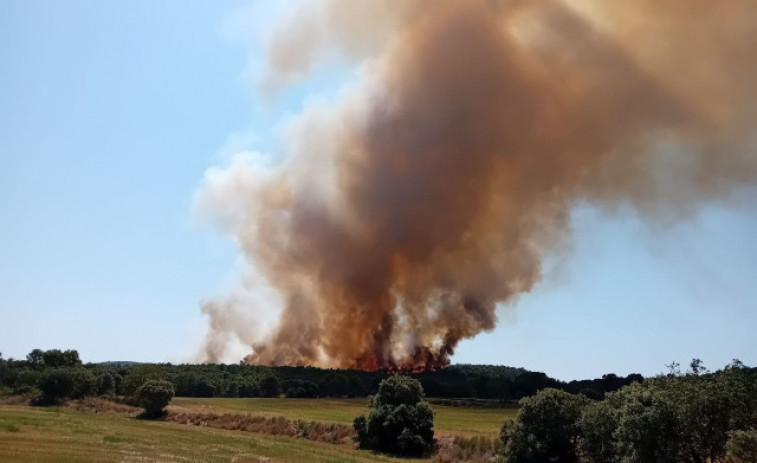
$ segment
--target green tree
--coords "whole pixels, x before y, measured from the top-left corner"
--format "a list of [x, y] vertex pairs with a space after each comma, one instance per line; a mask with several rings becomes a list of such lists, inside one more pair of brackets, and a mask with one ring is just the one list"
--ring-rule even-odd
[[153, 365], [145, 364], [143, 365], [135, 365], [130, 367], [126, 376], [123, 380], [122, 388], [124, 393], [125, 394], [130, 396], [135, 394], [137, 389], [143, 384], [151, 380], [164, 380], [164, 373], [158, 365]]
[[76, 399], [80, 399], [87, 396], [97, 395], [97, 378], [89, 370], [82, 368], [70, 368], [69, 371], [73, 382], [73, 386], [70, 397]]
[[556, 389], [548, 388], [540, 391], [532, 397], [522, 399], [516, 421], [503, 426], [501, 436], [504, 444], [503, 455], [508, 463], [540, 463], [544, 462], [565, 463], [579, 462], [578, 442], [580, 429], [579, 420], [584, 409], [591, 401], [583, 395], [574, 395]]
[[41, 372], [36, 370], [25, 369], [18, 372], [18, 373], [13, 384], [13, 388], [14, 394], [24, 394], [31, 393], [36, 390], [36, 386], [37, 386]]
[[433, 413], [429, 405], [424, 399], [423, 389], [420, 382], [409, 377], [396, 375], [384, 380], [380, 383], [378, 393], [370, 399], [370, 411], [367, 419], [363, 416], [356, 418], [353, 424], [357, 434], [356, 440], [361, 448], [374, 450], [386, 453], [407, 456], [420, 456], [429, 452], [434, 442]]
[[74, 389], [74, 379], [69, 369], [57, 368], [45, 370], [41, 375], [38, 381], [38, 387], [42, 394], [37, 403], [43, 405], [48, 405], [57, 403], [64, 398], [70, 397]]
[[77, 350], [70, 350], [62, 351], [58, 349], [52, 349], [43, 352], [42, 356], [43, 358], [43, 363], [45, 367], [73, 367], [82, 365]]
[[615, 463], [619, 461], [620, 457], [617, 440], [614, 434], [618, 427], [618, 412], [617, 395], [610, 394], [603, 400], [589, 404], [584, 411], [579, 422], [581, 441], [581, 448], [590, 462], [595, 463]]
[[116, 385], [115, 380], [113, 375], [106, 371], [101, 373], [97, 378], [97, 390], [99, 395], [107, 396], [111, 396], [115, 394], [116, 390]]
[[261, 397], [278, 397], [281, 392], [281, 386], [279, 381], [275, 375], [269, 374], [260, 379], [259, 384], [259, 389]]
[[26, 359], [30, 367], [37, 369], [44, 367], [44, 352], [40, 349], [33, 349], [28, 355], [27, 353]]
[[145, 417], [155, 417], [161, 415], [164, 409], [170, 402], [174, 395], [174, 389], [172, 384], [168, 381], [156, 380], [150, 380], [139, 387], [136, 392], [136, 396], [141, 404], [145, 409]]

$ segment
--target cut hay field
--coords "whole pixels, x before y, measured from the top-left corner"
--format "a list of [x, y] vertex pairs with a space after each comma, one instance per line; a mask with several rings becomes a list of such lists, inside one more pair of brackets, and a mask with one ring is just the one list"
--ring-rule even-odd
[[[351, 424], [355, 417], [368, 412], [367, 399], [293, 399], [271, 398], [193, 398], [177, 397], [172, 402], [172, 408], [178, 411], [188, 411], [218, 413], [242, 413], [267, 416], [283, 416], [290, 419], [296, 419], [345, 424]], [[497, 437], [503, 423], [514, 418], [517, 413], [516, 409], [490, 408], [473, 408], [432, 405], [435, 415], [435, 428], [437, 435], [483, 436]]]
[[290, 462], [384, 462], [401, 461], [353, 449], [346, 445], [328, 444], [301, 439], [191, 426], [159, 421], [145, 421], [114, 414], [82, 412], [63, 407], [31, 407], [23, 405], [0, 405], [0, 461], [5, 463], [28, 462], [53, 462], [57, 463], [80, 462], [224, 462], [247, 463]]

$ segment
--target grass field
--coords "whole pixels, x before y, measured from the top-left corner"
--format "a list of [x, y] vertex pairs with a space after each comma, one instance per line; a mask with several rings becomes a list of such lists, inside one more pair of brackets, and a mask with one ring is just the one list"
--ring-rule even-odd
[[[296, 419], [351, 424], [355, 417], [368, 412], [367, 399], [290, 399], [268, 398], [231, 399], [227, 398], [175, 398], [171, 404], [178, 409], [197, 411], [223, 413], [244, 413], [269, 416], [281, 415], [291, 419]], [[492, 437], [497, 436], [504, 421], [513, 419], [518, 411], [514, 409], [490, 408], [469, 408], [432, 405], [435, 413], [435, 430], [438, 435], [448, 435], [453, 434], [467, 436], [482, 435]]]
[[353, 449], [345, 445], [326, 444], [307, 440], [183, 425], [166, 422], [143, 421], [118, 415], [80, 412], [64, 407], [32, 407], [21, 405], [0, 405], [0, 461], [5, 463], [26, 462], [124, 462], [128, 463], [169, 462], [222, 462], [245, 463], [290, 462], [346, 462], [401, 461]]

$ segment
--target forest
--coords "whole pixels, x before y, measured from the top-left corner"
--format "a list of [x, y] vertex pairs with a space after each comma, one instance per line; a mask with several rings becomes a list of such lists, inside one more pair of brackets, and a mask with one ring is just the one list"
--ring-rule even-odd
[[446, 404], [454, 405], [457, 399], [477, 399], [465, 401], [465, 405], [506, 406], [546, 388], [553, 388], [598, 399], [629, 384], [644, 380], [641, 374], [631, 374], [624, 377], [610, 373], [599, 378], [565, 382], [549, 377], [546, 373], [505, 366], [458, 364], [439, 369], [418, 372], [381, 370], [377, 371], [345, 370], [282, 366], [274, 367], [238, 364], [145, 364], [126, 362], [83, 363], [76, 350], [48, 350], [34, 349], [22, 360], [0, 358], [0, 387], [4, 394], [35, 394], [64, 377], [72, 384], [70, 393], [74, 398], [92, 395], [130, 395], [147, 380], [165, 380], [172, 383], [177, 396], [192, 397], [277, 397], [281, 395], [291, 398], [339, 397], [363, 397], [375, 394], [381, 380], [398, 373], [406, 374], [420, 381], [428, 398], [447, 399]]

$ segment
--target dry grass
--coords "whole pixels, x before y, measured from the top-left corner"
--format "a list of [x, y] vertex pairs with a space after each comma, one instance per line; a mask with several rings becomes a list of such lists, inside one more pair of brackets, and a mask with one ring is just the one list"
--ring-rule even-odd
[[437, 440], [437, 449], [433, 457], [433, 462], [446, 463], [469, 462], [478, 463], [490, 463], [496, 460], [501, 446], [499, 439], [490, 437], [481, 436], [469, 437], [454, 436], [450, 437], [442, 437]]
[[[323, 399], [255, 398], [194, 398], [178, 397], [173, 400], [169, 410], [187, 412], [213, 413], [218, 414], [231, 413], [273, 417], [282, 416], [291, 420], [300, 420], [351, 425], [355, 417], [369, 413], [367, 399]], [[478, 408], [456, 407], [431, 404], [435, 414], [435, 428], [437, 436], [444, 437], [457, 436], [472, 437], [479, 436], [493, 438], [497, 438], [504, 422], [512, 420], [517, 414], [517, 409], [501, 408]]]
[[343, 424], [298, 420], [291, 420], [281, 416], [273, 417], [224, 413], [225, 414], [183, 412], [169, 411], [163, 419], [175, 423], [198, 426], [205, 426], [222, 429], [260, 433], [283, 436], [302, 438], [327, 443], [352, 445], [355, 433], [352, 427]]
[[107, 413], [116, 414], [134, 417], [140, 414], [143, 410], [140, 408], [115, 402], [102, 397], [87, 397], [79, 400], [71, 400], [66, 403], [67, 406], [75, 410], [80, 411], [94, 413]]

